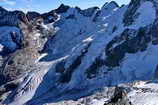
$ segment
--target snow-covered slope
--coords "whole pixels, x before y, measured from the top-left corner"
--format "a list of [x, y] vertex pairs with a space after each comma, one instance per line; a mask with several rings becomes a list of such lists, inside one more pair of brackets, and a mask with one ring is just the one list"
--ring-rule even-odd
[[60, 58], [60, 57], [68, 55], [75, 47], [79, 46], [82, 41], [90, 36], [94, 33], [96, 28], [96, 24], [92, 22], [92, 17], [86, 17], [79, 13], [79, 11], [75, 8], [69, 8], [66, 13], [62, 13], [60, 17], [60, 20], [55, 23], [54, 26], [59, 28], [59, 30], [54, 37], [51, 38], [51, 41], [50, 39], [47, 45], [46, 43], [46, 50], [44, 51], [48, 51], [48, 54], [52, 55], [49, 57], [53, 57]]
[[[146, 81], [152, 79], [156, 79], [158, 75], [157, 73], [158, 55], [157, 57], [158, 47], [158, 40], [157, 29], [158, 25], [157, 23], [158, 3], [154, 0], [132, 0], [130, 4], [119, 8], [115, 2], [107, 3], [100, 9], [96, 8], [92, 8], [84, 10], [79, 9], [78, 7], [74, 8], [62, 5], [60, 8], [55, 10], [58, 14], [60, 18], [58, 21], [53, 24], [58, 30], [56, 34], [51, 37], [47, 42], [42, 52], [48, 54], [40, 60], [39, 64], [40, 70], [27, 74], [22, 83], [20, 83], [17, 89], [11, 92], [11, 93], [3, 103], [10, 105], [39, 105], [50, 104], [66, 100], [76, 100], [82, 97], [93, 94], [98, 90], [104, 87], [114, 86], [123, 83], [127, 83], [131, 82], [135, 80], [139, 80]], [[133, 98], [131, 100], [134, 104], [139, 105], [138, 101]], [[155, 105], [155, 103], [148, 102], [151, 104], [141, 104], [144, 105]], [[141, 94], [135, 94], [137, 97], [141, 97]], [[145, 98], [139, 98], [140, 101], [146, 98], [144, 95]], [[100, 101], [101, 104], [104, 104], [103, 101]]]

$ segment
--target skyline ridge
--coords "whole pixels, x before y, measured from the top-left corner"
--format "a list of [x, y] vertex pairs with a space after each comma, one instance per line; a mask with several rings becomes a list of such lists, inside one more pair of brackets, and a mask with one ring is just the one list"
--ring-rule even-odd
[[61, 4], [68, 5], [71, 7], [80, 7], [81, 9], [85, 9], [96, 6], [100, 8], [107, 2], [115, 1], [117, 4], [121, 6], [123, 4], [128, 4], [130, 0], [125, 0], [127, 1], [121, 0], [100, 0], [96, 1], [86, 0], [87, 1], [83, 0], [68, 0], [70, 1], [64, 0], [54, 0], [52, 3], [52, 0], [44, 0], [46, 1], [40, 0], [0, 0], [0, 6], [1, 6], [6, 9], [9, 10], [21, 10], [25, 12], [30, 11], [35, 11], [41, 13], [48, 12], [59, 7]]

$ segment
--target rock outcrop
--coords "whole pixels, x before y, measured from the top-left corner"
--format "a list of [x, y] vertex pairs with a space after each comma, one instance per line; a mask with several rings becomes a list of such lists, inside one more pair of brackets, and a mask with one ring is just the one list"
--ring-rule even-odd
[[110, 100], [110, 101], [104, 104], [105, 105], [132, 105], [132, 104], [129, 100], [127, 96], [127, 93], [125, 89], [122, 88], [124, 87], [116, 87], [115, 90], [114, 94]]

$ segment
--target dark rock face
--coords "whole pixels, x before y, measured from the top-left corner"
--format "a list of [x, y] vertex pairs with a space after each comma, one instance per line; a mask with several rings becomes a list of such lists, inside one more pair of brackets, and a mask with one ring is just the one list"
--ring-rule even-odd
[[[2, 85], [0, 85], [0, 104], [2, 100], [4, 100], [6, 97], [3, 96], [5, 94], [15, 90], [19, 86], [19, 81], [12, 81]], [[3, 79], [4, 80], [4, 79]], [[4, 82], [5, 82], [5, 81]]]
[[134, 19], [136, 19], [139, 15], [140, 14], [136, 14], [137, 9], [140, 7], [143, 2], [149, 1], [153, 3], [154, 7], [156, 10], [156, 15], [158, 15], [158, 4], [157, 6], [158, 3], [154, 0], [132, 0], [130, 3], [126, 12], [124, 15], [124, 17], [123, 21], [125, 26], [127, 26], [131, 25], [134, 21]]
[[157, 29], [158, 24], [158, 20], [155, 20], [155, 21], [151, 28], [150, 29], [149, 34], [153, 35], [152, 36], [152, 39], [155, 40], [157, 40], [158, 36], [156, 33], [158, 32], [158, 27]]
[[60, 61], [62, 62], [57, 63], [55, 68], [57, 73], [63, 73], [65, 71], [65, 67], [63, 66], [65, 66], [65, 62], [64, 61]]
[[100, 58], [96, 58], [96, 59], [93, 63], [86, 71], [87, 78], [92, 79], [90, 78], [95, 78], [99, 71], [98, 70], [99, 68], [105, 65], [105, 61]]
[[58, 19], [58, 15], [56, 14], [59, 14], [67, 12], [67, 11], [70, 7], [63, 4], [62, 4], [59, 6], [60, 7], [47, 13], [41, 14], [41, 16], [44, 20], [45, 25], [46, 24], [51, 23], [57, 20]]
[[8, 11], [4, 9], [3, 10], [1, 6], [0, 13], [0, 26], [6, 26], [4, 25], [11, 26], [18, 26], [19, 20], [25, 22], [26, 22], [25, 17], [24, 19], [25, 15], [22, 11]]
[[60, 8], [55, 9], [55, 12], [58, 13], [58, 14], [67, 12], [67, 11], [70, 7], [66, 5], [62, 4], [58, 7]]
[[[77, 57], [74, 61], [68, 68], [64, 68], [64, 63], [62, 63], [60, 70], [56, 70], [59, 71], [63, 71], [61, 74], [60, 80], [58, 80], [62, 83], [68, 83], [71, 79], [72, 75], [74, 71], [75, 69], [76, 71], [76, 69], [81, 63], [82, 59], [87, 52], [88, 52], [88, 48], [89, 48], [91, 44], [90, 42], [84, 50], [83, 50], [81, 55]], [[56, 67], [57, 69], [57, 66]]]
[[[145, 30], [147, 29], [145, 28], [140, 28], [138, 31], [138, 33], [136, 30], [126, 29], [122, 34], [120, 38], [117, 37], [115, 38], [107, 45], [106, 50], [107, 60], [106, 58], [107, 62], [106, 65], [110, 67], [111, 67], [120, 66], [118, 65], [122, 62], [121, 61], [124, 57], [126, 53], [135, 53], [139, 51], [145, 51], [148, 45], [148, 44], [151, 40], [151, 36], [148, 36], [148, 35]], [[118, 43], [118, 46], [117, 46], [113, 48], [112, 49], [112, 45], [117, 43]], [[119, 43], [120, 41], [124, 41], [120, 44]]]
[[158, 77], [158, 64], [155, 69], [154, 75], [153, 79], [157, 79]]
[[124, 17], [123, 21], [125, 26], [131, 25], [134, 21], [135, 18], [137, 18], [139, 14], [135, 14], [140, 5], [140, 0], [132, 0], [130, 4], [129, 5], [128, 9], [124, 15]]
[[[13, 26], [17, 26], [18, 22], [18, 15], [16, 14], [11, 15], [8, 13], [5, 14], [1, 16], [1, 21], [0, 22], [1, 26], [6, 25]], [[11, 12], [11, 14], [12, 14], [12, 13]]]
[[57, 14], [56, 16], [56, 12], [59, 13], [64, 12], [67, 7], [66, 5], [66, 7], [62, 5], [60, 6], [62, 7], [57, 8], [59, 9], [53, 10], [47, 13], [41, 14], [37, 12], [28, 12], [26, 15], [25, 13], [21, 11], [16, 11], [18, 10], [14, 11], [8, 11], [1, 7], [0, 8], [0, 26], [14, 26], [18, 27], [19, 21], [23, 21], [25, 23], [39, 17], [42, 17], [45, 21], [49, 21], [46, 23], [51, 23], [55, 21], [57, 18], [58, 20]]
[[158, 45], [158, 39], [154, 40], [152, 42], [153, 45]]
[[29, 21], [33, 20], [33, 19], [41, 16], [41, 14], [36, 12], [28, 12], [26, 15]]
[[132, 105], [132, 103], [128, 100], [127, 95], [127, 93], [125, 89], [121, 87], [116, 87], [115, 90], [114, 94], [110, 101], [104, 104], [105, 105]]
[[[6, 80], [4, 75], [0, 74], [0, 79], [4, 81], [0, 81], [0, 86], [5, 83], [6, 83]], [[2, 69], [2, 68], [1, 67], [1, 69]]]
[[47, 13], [41, 14], [41, 16], [44, 20], [45, 25], [46, 24], [50, 23], [55, 22], [58, 18], [57, 12], [54, 10], [51, 11]]
[[[137, 31], [133, 30], [126, 29], [122, 34], [120, 38], [117, 37], [115, 38], [107, 45], [106, 50], [107, 60], [106, 58], [107, 62], [106, 60], [106, 65], [110, 67], [119, 66], [119, 65], [121, 61], [124, 57], [126, 52], [130, 52], [133, 53], [131, 52], [135, 53], [136, 52], [136, 48], [134, 46], [133, 48], [133, 43], [131, 43], [137, 39], [133, 39], [132, 41], [132, 38], [130, 43], [129, 41], [131, 34], [136, 34], [136, 32]], [[112, 47], [114, 43], [120, 43], [122, 40], [125, 40], [124, 43], [120, 44], [120, 45], [118, 44], [118, 46], [114, 48]], [[129, 47], [130, 46], [132, 47]]]
[[95, 15], [92, 21], [95, 22], [96, 22], [99, 16], [100, 16], [101, 10], [98, 10]]

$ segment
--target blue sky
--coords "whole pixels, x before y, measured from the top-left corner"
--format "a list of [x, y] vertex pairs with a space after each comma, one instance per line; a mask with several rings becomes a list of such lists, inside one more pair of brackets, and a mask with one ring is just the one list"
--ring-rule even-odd
[[[10, 10], [17, 9], [19, 9], [25, 11], [31, 10], [41, 12], [41, 13], [46, 12], [58, 7], [58, 6], [62, 3], [75, 7], [73, 6], [78, 6], [82, 8], [83, 9], [90, 7], [95, 6], [101, 7], [105, 2], [109, 2], [113, 0], [1, 0], [0, 1], [0, 6], [2, 6]], [[130, 0], [114, 0], [115, 1], [120, 5], [124, 4], [128, 4]]]

